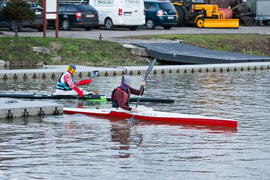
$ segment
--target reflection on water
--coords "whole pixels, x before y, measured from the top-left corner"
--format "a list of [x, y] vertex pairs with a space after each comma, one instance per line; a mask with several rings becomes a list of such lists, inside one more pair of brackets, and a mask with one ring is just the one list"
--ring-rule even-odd
[[[238, 128], [232, 128], [156, 122], [138, 121], [133, 128], [128, 120], [113, 118], [100, 118], [81, 115], [66, 115], [20, 118], [0, 120], [0, 179], [154, 179], [214, 179], [269, 179], [270, 155], [269, 145], [270, 139], [270, 99], [270, 71], [252, 71], [248, 72], [210, 73], [156, 75], [148, 75], [145, 96], [151, 97], [176, 99], [174, 104], [147, 103], [139, 103], [147, 106], [151, 106], [156, 110], [180, 113], [206, 115], [238, 120]], [[0, 80], [0, 93], [50, 93], [54, 91], [56, 81], [49, 79], [39, 80]], [[110, 95], [112, 88], [119, 85], [120, 77], [96, 77], [89, 86], [84, 87], [88, 92], [97, 90], [102, 94]], [[83, 106], [93, 106], [97, 105], [101, 108], [110, 107], [110, 103], [97, 103], [81, 101], [77, 103], [72, 100], [58, 100], [58, 102], [70, 107]], [[143, 77], [139, 76], [132, 76], [134, 87], [139, 87]]]

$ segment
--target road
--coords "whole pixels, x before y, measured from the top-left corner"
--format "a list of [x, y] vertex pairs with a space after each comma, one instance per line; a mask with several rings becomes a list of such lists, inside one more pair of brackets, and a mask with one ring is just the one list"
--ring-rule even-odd
[[[174, 27], [170, 30], [166, 30], [161, 27], [157, 27], [153, 30], [149, 30], [143, 27], [138, 28], [135, 32], [125, 28], [119, 28], [114, 30], [98, 29], [92, 29], [91, 31], [87, 31], [81, 28], [73, 29], [71, 31], [67, 31], [59, 30], [58, 37], [78, 38], [93, 39], [99, 39], [101, 35], [103, 40], [107, 40], [116, 41], [124, 37], [133, 36], [149, 35], [172, 34], [205, 34], [209, 35], [214, 34], [270, 34], [270, 26], [253, 26], [255, 27], [240, 26], [239, 29], [211, 29], [207, 28], [187, 27]], [[43, 37], [43, 32], [39, 32], [35, 29], [23, 29], [19, 34], [19, 36], [24, 36]], [[14, 32], [12, 32], [7, 29], [0, 29], [0, 31], [4, 34], [0, 34], [0, 36], [14, 36]], [[47, 29], [46, 37], [55, 37], [55, 30], [51, 29]], [[125, 41], [129, 41], [126, 38]]]

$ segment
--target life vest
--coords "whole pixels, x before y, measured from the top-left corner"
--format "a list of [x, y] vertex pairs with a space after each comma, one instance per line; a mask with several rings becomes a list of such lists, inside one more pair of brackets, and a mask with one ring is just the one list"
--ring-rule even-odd
[[124, 91], [119, 88], [117, 88], [113, 90], [111, 96], [112, 103], [112, 107], [118, 108], [119, 107], [118, 102], [115, 95], [115, 91], [118, 90], [122, 92], [124, 97], [124, 101], [127, 106], [129, 106], [130, 95], [130, 91], [128, 88], [128, 92]]
[[[65, 82], [64, 77], [67, 73], [68, 75], [68, 72], [64, 72], [66, 73], [62, 74], [62, 77], [61, 75], [57, 83], [56, 88], [61, 90], [70, 91], [73, 89], [66, 83]], [[75, 83], [75, 79], [74, 81], [73, 76], [71, 76], [71, 78], [74, 85]]]

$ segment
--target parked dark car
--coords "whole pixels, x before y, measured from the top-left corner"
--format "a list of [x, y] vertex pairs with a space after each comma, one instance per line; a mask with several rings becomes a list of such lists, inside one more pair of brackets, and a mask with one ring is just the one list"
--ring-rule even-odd
[[159, 25], [163, 26], [164, 29], [171, 29], [173, 25], [176, 25], [177, 23], [177, 13], [175, 8], [171, 2], [165, 1], [146, 1], [144, 2], [145, 8], [146, 24], [145, 24], [147, 29], [155, 29], [156, 26]]
[[[91, 30], [93, 26], [97, 26], [99, 25], [98, 14], [97, 10], [95, 8], [88, 4], [72, 3], [59, 3], [59, 28], [61, 28], [64, 30], [69, 30], [72, 28], [84, 28], [87, 30]], [[49, 20], [48, 22], [48, 26], [51, 27], [55, 27], [55, 20]]]
[[[43, 8], [38, 5], [39, 4], [34, 3], [30, 3], [31, 6], [30, 9], [34, 10], [36, 15], [36, 19], [31, 23], [28, 21], [26, 21], [22, 20], [18, 25], [18, 31], [20, 31], [22, 27], [23, 28], [27, 28], [27, 27], [36, 29], [39, 31], [43, 31]], [[1, 17], [1, 12], [0, 14], [0, 28], [8, 28], [13, 31], [15, 31], [15, 21], [11, 19], [8, 19]], [[0, 9], [0, 10], [7, 5], [7, 3], [2, 3]]]

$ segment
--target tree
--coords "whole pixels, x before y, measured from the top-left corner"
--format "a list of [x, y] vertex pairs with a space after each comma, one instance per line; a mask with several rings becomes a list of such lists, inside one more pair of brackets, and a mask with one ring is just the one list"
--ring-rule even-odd
[[30, 9], [31, 5], [26, 2], [25, 2], [22, 0], [12, 0], [8, 2], [6, 7], [4, 7], [2, 11], [2, 15], [5, 19], [9, 19], [11, 23], [13, 20], [15, 23], [15, 38], [19, 37], [18, 36], [18, 30], [19, 22], [25, 21], [29, 21], [31, 23], [35, 20], [36, 16], [35, 11]]

